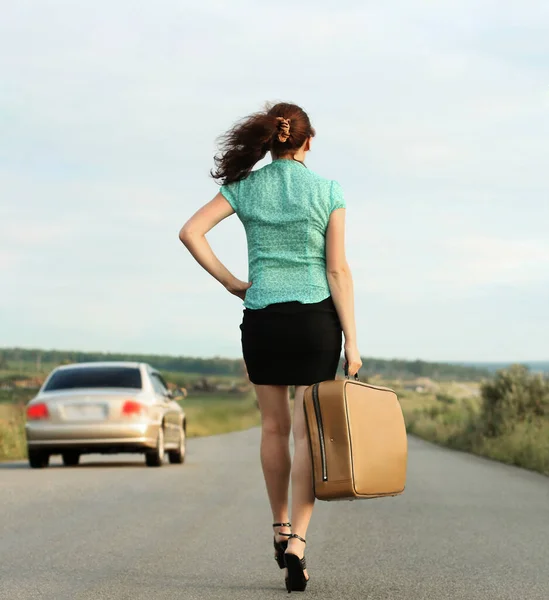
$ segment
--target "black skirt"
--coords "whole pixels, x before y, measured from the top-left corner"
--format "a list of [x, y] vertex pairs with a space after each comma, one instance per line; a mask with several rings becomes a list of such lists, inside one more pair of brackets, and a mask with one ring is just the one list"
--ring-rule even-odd
[[308, 304], [293, 302], [274, 304], [258, 310], [245, 309], [241, 326], [240, 324], [243, 355], [250, 381], [258, 385], [310, 385], [322, 381], [335, 379], [341, 355], [342, 339], [342, 328], [332, 298], [328, 298], [318, 303]]

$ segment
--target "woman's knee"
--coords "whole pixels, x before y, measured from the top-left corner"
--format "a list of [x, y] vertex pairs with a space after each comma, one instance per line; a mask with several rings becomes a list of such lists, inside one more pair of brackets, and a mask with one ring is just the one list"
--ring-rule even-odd
[[289, 437], [291, 430], [291, 424], [289, 420], [283, 419], [263, 419], [262, 424], [262, 431], [264, 434], [273, 435], [281, 437]]

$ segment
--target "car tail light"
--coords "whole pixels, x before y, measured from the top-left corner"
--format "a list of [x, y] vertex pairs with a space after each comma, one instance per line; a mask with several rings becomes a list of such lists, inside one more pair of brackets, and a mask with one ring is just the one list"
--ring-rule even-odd
[[28, 420], [36, 420], [45, 419], [49, 418], [49, 412], [46, 403], [39, 403], [32, 405], [28, 406], [26, 412]]
[[122, 414], [126, 416], [131, 416], [145, 414], [146, 412], [146, 406], [134, 400], [126, 400], [123, 405], [122, 410]]

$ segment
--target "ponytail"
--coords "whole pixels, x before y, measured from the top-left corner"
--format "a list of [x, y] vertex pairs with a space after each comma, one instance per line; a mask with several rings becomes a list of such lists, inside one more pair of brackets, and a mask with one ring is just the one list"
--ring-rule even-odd
[[263, 159], [270, 150], [275, 157], [290, 155], [298, 150], [308, 138], [316, 135], [308, 116], [299, 106], [293, 104], [279, 103], [261, 112], [255, 113], [239, 122], [220, 138], [220, 145], [221, 153], [214, 157], [215, 168], [210, 172], [213, 178], [223, 184], [233, 183], [247, 177], [257, 162]]

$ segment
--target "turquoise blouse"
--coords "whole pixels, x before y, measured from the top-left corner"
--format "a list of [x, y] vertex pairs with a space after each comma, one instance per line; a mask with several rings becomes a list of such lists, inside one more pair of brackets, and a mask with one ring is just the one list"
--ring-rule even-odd
[[330, 215], [333, 210], [346, 207], [341, 186], [335, 181], [327, 180], [312, 172], [300, 162], [292, 159], [278, 159], [260, 169], [251, 172], [247, 178], [221, 187], [220, 191], [230, 204], [243, 224], [246, 232], [248, 248], [249, 280], [252, 284], [246, 294], [244, 306], [249, 309], [260, 309], [274, 303], [297, 301], [305, 304], [319, 302], [329, 297], [330, 293], [326, 272], [325, 237]]

